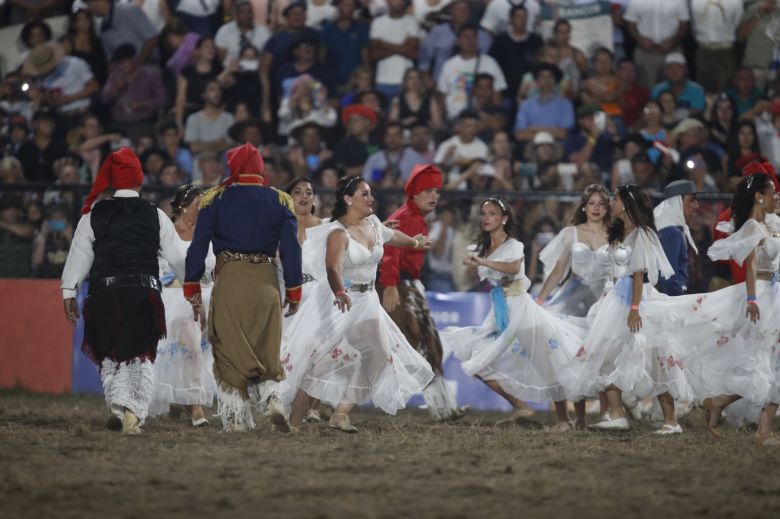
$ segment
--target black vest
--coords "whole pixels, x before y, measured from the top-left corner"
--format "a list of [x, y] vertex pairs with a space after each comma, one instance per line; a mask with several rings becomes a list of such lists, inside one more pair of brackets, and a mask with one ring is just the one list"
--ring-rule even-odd
[[158, 254], [160, 247], [159, 232], [160, 228], [157, 209], [148, 202], [140, 198], [112, 198], [96, 203], [91, 212], [91, 225], [95, 238], [93, 246], [94, 259], [90, 274], [90, 282], [101, 278], [123, 274], [146, 274], [156, 278], [159, 274]]

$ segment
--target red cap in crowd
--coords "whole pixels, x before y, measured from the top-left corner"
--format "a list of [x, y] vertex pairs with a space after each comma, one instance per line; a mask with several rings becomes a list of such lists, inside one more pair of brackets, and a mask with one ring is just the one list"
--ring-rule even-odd
[[406, 183], [404, 190], [407, 197], [411, 198], [423, 191], [434, 188], [441, 189], [443, 185], [443, 177], [442, 173], [436, 166], [429, 164], [418, 164], [413, 168], [409, 178]]
[[343, 108], [341, 115], [341, 121], [346, 126], [350, 118], [354, 115], [362, 116], [368, 119], [372, 124], [376, 124], [378, 120], [376, 112], [369, 106], [361, 104], [353, 104]]
[[140, 161], [134, 152], [127, 147], [123, 147], [108, 156], [102, 165], [82, 208], [82, 214], [88, 214], [91, 210], [92, 205], [100, 194], [110, 188], [117, 190], [135, 188], [143, 184], [144, 176]]

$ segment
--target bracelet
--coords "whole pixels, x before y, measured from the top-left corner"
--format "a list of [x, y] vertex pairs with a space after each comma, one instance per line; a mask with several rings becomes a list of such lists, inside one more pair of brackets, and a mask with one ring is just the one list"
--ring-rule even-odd
[[540, 297], [536, 297], [534, 300], [538, 305], [542, 306], [544, 301], [539, 298]]
[[758, 306], [758, 304], [756, 300], [748, 300], [747, 303], [747, 305]]
[[638, 311], [639, 309], [639, 305], [631, 305], [630, 308], [630, 310], [634, 310]]
[[757, 296], [753, 295], [748, 295], [747, 298], [747, 302], [756, 302], [757, 300]]
[[340, 290], [334, 293], [335, 297], [338, 298], [342, 296], [346, 296], [346, 294], [345, 290]]

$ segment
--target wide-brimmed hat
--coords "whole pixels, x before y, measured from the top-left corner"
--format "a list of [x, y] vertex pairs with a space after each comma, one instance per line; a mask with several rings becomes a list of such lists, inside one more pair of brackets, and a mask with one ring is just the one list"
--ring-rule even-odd
[[228, 136], [235, 142], [243, 142], [243, 134], [246, 129], [253, 126], [259, 130], [264, 139], [267, 139], [271, 136], [270, 127], [260, 119], [256, 118], [250, 118], [234, 123], [228, 130]]
[[563, 79], [563, 73], [561, 69], [557, 66], [552, 64], [546, 63], [540, 63], [534, 67], [533, 72], [534, 79], [538, 79], [538, 75], [543, 71], [547, 71], [552, 73], [557, 84]]
[[666, 199], [687, 194], [698, 194], [694, 183], [689, 180], [676, 180], [666, 185], [663, 190], [663, 194]]
[[704, 124], [699, 120], [694, 118], [685, 118], [675, 126], [671, 133], [674, 138], [678, 136], [691, 130], [705, 128]]
[[44, 76], [53, 70], [61, 61], [65, 53], [61, 45], [53, 42], [46, 42], [31, 49], [23, 65], [22, 69], [23, 73], [34, 76]]

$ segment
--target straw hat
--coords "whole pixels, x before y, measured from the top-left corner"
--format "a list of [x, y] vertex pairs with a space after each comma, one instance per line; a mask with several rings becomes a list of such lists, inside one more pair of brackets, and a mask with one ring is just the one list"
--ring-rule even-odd
[[36, 76], [44, 76], [53, 70], [60, 62], [64, 55], [64, 51], [61, 45], [52, 42], [48, 42], [39, 45], [30, 50], [28, 56], [23, 65], [22, 70], [25, 74]]

